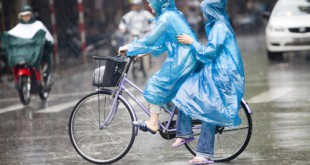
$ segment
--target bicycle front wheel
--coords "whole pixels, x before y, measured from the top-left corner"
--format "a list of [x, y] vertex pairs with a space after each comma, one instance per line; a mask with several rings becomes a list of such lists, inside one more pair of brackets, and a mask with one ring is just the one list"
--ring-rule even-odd
[[[235, 158], [241, 154], [247, 146], [250, 140], [252, 132], [252, 119], [245, 102], [241, 102], [241, 108], [239, 111], [239, 116], [242, 120], [242, 124], [235, 127], [217, 127], [216, 129], [214, 149], [214, 161], [216, 162], [220, 162], [229, 161]], [[198, 126], [198, 129], [193, 129], [194, 134], [195, 136], [195, 140], [189, 143], [185, 144], [186, 148], [194, 155], [196, 155], [196, 149], [200, 133], [200, 130], [199, 125], [201, 125], [201, 121], [193, 120], [193, 125]]]
[[91, 162], [99, 164], [108, 164], [117, 161], [127, 154], [131, 147], [135, 139], [133, 122], [133, 115], [130, 110], [129, 107], [123, 99], [119, 97], [115, 105], [112, 105], [115, 97], [113, 96], [111, 91], [98, 91], [87, 96], [80, 100], [74, 108], [71, 114], [69, 124], [69, 133], [71, 141], [76, 151], [85, 159]]

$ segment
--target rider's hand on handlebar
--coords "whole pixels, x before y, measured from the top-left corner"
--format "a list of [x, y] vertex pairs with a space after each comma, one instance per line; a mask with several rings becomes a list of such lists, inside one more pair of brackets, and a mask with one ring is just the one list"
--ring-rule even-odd
[[126, 56], [126, 53], [128, 49], [126, 45], [121, 47], [120, 47], [118, 51], [118, 53], [124, 57]]

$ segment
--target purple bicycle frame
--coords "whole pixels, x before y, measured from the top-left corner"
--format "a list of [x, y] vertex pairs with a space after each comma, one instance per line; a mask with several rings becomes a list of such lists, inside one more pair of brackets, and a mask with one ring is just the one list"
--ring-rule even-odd
[[[140, 93], [143, 94], [143, 90], [136, 85], [128, 79], [127, 78], [126, 76], [122, 76], [122, 78], [121, 78], [117, 89], [115, 89], [114, 93], [114, 97], [112, 105], [112, 108], [108, 116], [101, 126], [100, 127], [102, 128], [112, 120], [113, 120], [114, 117], [117, 111], [117, 98], [121, 96], [130, 107], [135, 119], [137, 119], [135, 112], [135, 110], [126, 98], [123, 98], [121, 93], [126, 92], [126, 93], [132, 100], [136, 102], [139, 107], [149, 116], [150, 116], [150, 111], [143, 105], [141, 101], [136, 98], [126, 87], [125, 84], [128, 84], [135, 89]], [[171, 129], [170, 126], [172, 121], [175, 114], [176, 109], [175, 105], [170, 111], [166, 106], [162, 106], [162, 107], [170, 116], [167, 122], [167, 124], [163, 125], [159, 120], [159, 125], [163, 132], [171, 132], [176, 131], [176, 128]]]

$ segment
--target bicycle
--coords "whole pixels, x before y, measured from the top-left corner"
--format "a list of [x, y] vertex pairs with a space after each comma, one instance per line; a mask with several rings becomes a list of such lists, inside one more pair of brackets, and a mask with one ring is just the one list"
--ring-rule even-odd
[[[136, 85], [127, 78], [127, 74], [134, 57], [129, 57], [129, 60], [114, 60], [113, 57], [94, 57], [94, 63], [100, 63], [95, 69], [93, 79], [93, 85], [98, 86], [97, 90], [81, 99], [75, 106], [71, 114], [69, 124], [69, 131], [70, 139], [75, 149], [81, 157], [90, 162], [100, 164], [107, 164], [115, 162], [121, 159], [128, 153], [134, 142], [135, 138], [138, 134], [138, 128], [131, 123], [137, 120], [136, 110], [128, 100], [130, 97], [146, 114], [150, 115], [150, 112], [134, 94], [126, 86], [128, 85], [140, 93], [144, 92]], [[235, 158], [241, 154], [247, 146], [250, 140], [252, 132], [252, 125], [251, 110], [246, 101], [242, 98], [241, 105], [239, 112], [239, 116], [243, 120], [242, 124], [236, 127], [217, 127], [216, 131], [215, 150], [215, 162], [229, 161]], [[159, 122], [159, 132], [162, 138], [168, 140], [175, 138], [176, 134], [176, 122], [173, 117], [177, 114], [177, 108], [170, 104], [162, 107], [170, 116], [168, 120], [163, 122]], [[195, 147], [197, 143], [201, 125], [201, 121], [193, 119], [192, 125], [195, 136], [195, 140], [185, 144], [186, 148], [195, 156]], [[105, 67], [100, 74], [101, 63], [104, 63]], [[107, 81], [98, 80], [98, 76], [103, 78]], [[107, 88], [115, 86], [115, 90]], [[95, 76], [96, 70], [99, 75]], [[124, 97], [126, 92], [128, 98]]]

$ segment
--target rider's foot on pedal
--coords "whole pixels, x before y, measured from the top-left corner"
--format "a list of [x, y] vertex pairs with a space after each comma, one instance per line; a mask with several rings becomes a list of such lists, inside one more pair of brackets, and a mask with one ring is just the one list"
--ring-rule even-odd
[[158, 127], [158, 122], [157, 124], [154, 122], [153, 122], [142, 120], [138, 121], [133, 121], [133, 125], [138, 126], [141, 131], [145, 132], [149, 132], [153, 134], [157, 134], [155, 133], [157, 132], [159, 128]]
[[151, 130], [155, 132], [157, 132], [159, 128], [158, 123], [156, 122], [149, 121], [145, 121], [147, 127]]

